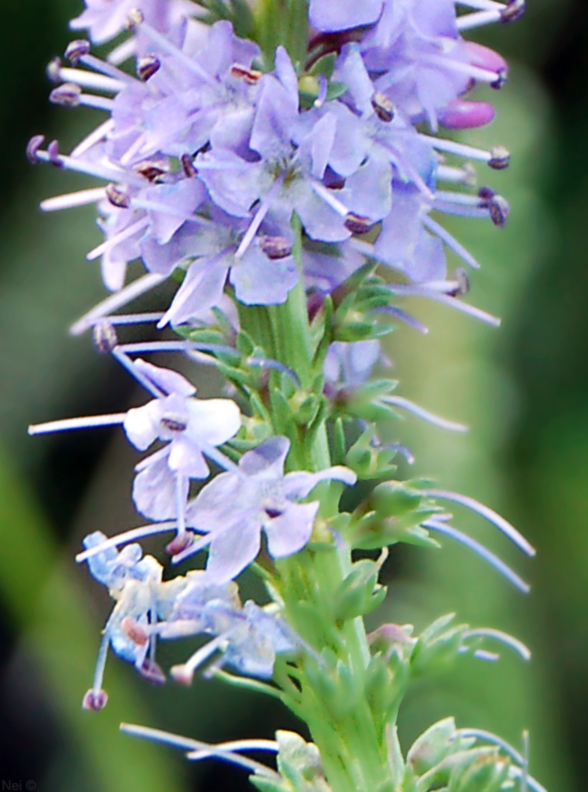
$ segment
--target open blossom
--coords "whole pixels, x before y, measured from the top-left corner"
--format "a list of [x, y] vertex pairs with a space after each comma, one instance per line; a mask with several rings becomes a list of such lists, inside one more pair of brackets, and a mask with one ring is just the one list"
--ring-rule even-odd
[[175, 372], [138, 360], [134, 365], [161, 389], [162, 395], [143, 406], [129, 410], [125, 416], [123, 425], [128, 438], [140, 450], [145, 450], [158, 439], [167, 445], [142, 461], [136, 468], [137, 472], [133, 487], [133, 497], [138, 510], [151, 519], [162, 520], [176, 517], [187, 500], [190, 479], [203, 479], [209, 475], [209, 468], [204, 455], [214, 456], [214, 449], [235, 435], [241, 424], [240, 412], [236, 404], [229, 399], [215, 399], [201, 400], [194, 398], [195, 388], [184, 378]]
[[262, 530], [267, 538], [269, 554], [276, 558], [284, 558], [301, 550], [309, 542], [319, 505], [318, 501], [302, 502], [320, 481], [338, 480], [350, 485], [356, 481], [356, 475], [345, 467], [334, 467], [315, 473], [300, 471], [284, 474], [284, 466], [290, 445], [285, 437], [274, 437], [253, 450], [244, 454], [240, 461], [238, 470], [220, 474], [204, 487], [188, 508], [186, 515], [187, 524], [207, 536], [178, 556], [177, 560], [193, 553], [201, 547], [209, 545], [207, 573], [214, 581], [223, 582], [235, 577], [257, 557], [261, 546]]

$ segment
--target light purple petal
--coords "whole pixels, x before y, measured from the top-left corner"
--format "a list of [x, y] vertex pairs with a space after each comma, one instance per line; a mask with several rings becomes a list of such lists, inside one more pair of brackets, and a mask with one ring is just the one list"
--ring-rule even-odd
[[240, 262], [236, 261], [231, 269], [230, 280], [234, 287], [237, 299], [247, 305], [265, 305], [280, 304], [285, 302], [291, 289], [297, 284], [299, 277], [299, 272], [293, 256], [273, 260], [268, 258], [256, 244], [252, 244], [247, 251]]
[[261, 525], [255, 522], [248, 522], [244, 521], [238, 525], [228, 530], [219, 532], [213, 539], [210, 545], [209, 556], [206, 568], [207, 575], [216, 583], [225, 583], [237, 576], [241, 571], [254, 561], [258, 554], [260, 549]]
[[240, 461], [239, 466], [247, 476], [261, 476], [268, 479], [277, 479], [283, 476], [284, 466], [286, 458], [290, 448], [290, 442], [287, 438], [280, 436], [275, 436], [264, 442], [256, 448], [245, 453]]
[[329, 32], [350, 29], [356, 27], [372, 24], [377, 21], [382, 9], [383, 0], [311, 0], [309, 14], [311, 25], [318, 30]]
[[289, 504], [285, 511], [279, 516], [268, 521], [264, 527], [267, 536], [269, 553], [275, 558], [283, 558], [291, 555], [301, 550], [308, 542], [311, 536], [314, 522], [320, 503], [316, 501], [308, 504]]
[[[158, 521], [176, 518], [176, 477], [168, 467], [167, 452], [163, 456], [159, 452], [143, 461], [141, 469], [135, 477], [133, 484], [133, 499], [137, 510], [147, 518]], [[186, 499], [188, 492], [188, 479], [184, 482]]]
[[196, 389], [189, 381], [176, 371], [154, 365], [138, 357], [134, 362], [135, 367], [159, 389], [170, 395], [172, 394], [184, 397], [188, 397], [196, 393]]
[[233, 437], [238, 431], [241, 425], [241, 415], [236, 403], [228, 399], [216, 399], [200, 400], [192, 399], [188, 404], [190, 419], [186, 433], [195, 444], [200, 445], [218, 446]]
[[209, 469], [200, 449], [186, 437], [182, 435], [171, 442], [168, 462], [170, 469], [190, 478], [197, 479], [205, 479], [209, 474]]
[[349, 469], [343, 466], [335, 466], [316, 473], [311, 473], [304, 471], [297, 471], [287, 474], [284, 479], [284, 490], [286, 497], [290, 499], [307, 497], [317, 484], [326, 480], [337, 480], [342, 482], [349, 486], [355, 484], [357, 477], [355, 473]]

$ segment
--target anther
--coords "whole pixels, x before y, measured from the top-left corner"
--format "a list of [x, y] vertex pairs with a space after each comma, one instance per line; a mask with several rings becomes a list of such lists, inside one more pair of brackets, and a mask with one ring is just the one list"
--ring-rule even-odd
[[185, 664], [173, 666], [170, 670], [170, 674], [175, 681], [186, 686], [190, 686], [193, 680], [194, 674], [193, 670], [189, 668], [187, 664]]
[[69, 43], [64, 53], [64, 57], [74, 66], [76, 66], [80, 58], [86, 56], [90, 53], [91, 47], [90, 42], [86, 40], [75, 40]]
[[160, 420], [161, 425], [168, 430], [174, 432], [182, 432], [186, 430], [187, 426], [187, 422], [179, 415], [168, 414], [163, 416]]
[[46, 74], [49, 80], [54, 83], [58, 83], [61, 81], [60, 76], [60, 71], [62, 67], [62, 62], [60, 58], [56, 57], [48, 64], [46, 70]]
[[267, 236], [262, 239], [261, 244], [261, 248], [268, 258], [272, 260], [278, 260], [290, 256], [292, 252], [292, 246], [286, 238], [278, 236]]
[[146, 658], [143, 663], [138, 669], [139, 673], [148, 681], [155, 685], [163, 685], [166, 681], [166, 677], [159, 665], [149, 658]]
[[506, 199], [499, 195], [495, 195], [488, 203], [490, 214], [492, 221], [496, 226], [501, 228], [505, 226], [510, 212], [510, 205]]
[[490, 150], [490, 158], [488, 161], [488, 165], [495, 170], [502, 170], [508, 167], [510, 160], [510, 152], [503, 146], [496, 146]]
[[497, 79], [490, 83], [490, 87], [496, 90], [500, 90], [507, 82], [508, 78], [508, 73], [506, 69], [502, 69], [497, 72]]
[[96, 348], [100, 354], [109, 354], [118, 344], [118, 340], [115, 328], [109, 320], [102, 320], [93, 325], [93, 340]]
[[180, 160], [182, 167], [184, 173], [187, 178], [193, 178], [197, 175], [197, 171], [193, 164], [192, 156], [186, 153], [180, 156]]
[[59, 145], [57, 140], [53, 140], [47, 147], [47, 151], [49, 158], [50, 162], [56, 167], [60, 169], [65, 168], [59, 154]]
[[395, 114], [395, 107], [392, 101], [384, 94], [380, 92], [376, 92], [372, 98], [371, 103], [374, 110], [379, 119], [387, 123], [391, 122], [394, 118]]
[[246, 83], [250, 85], [254, 85], [260, 80], [264, 73], [258, 70], [252, 69], [240, 64], [233, 64], [230, 69], [230, 73], [234, 78], [241, 79]]
[[75, 107], [79, 105], [82, 92], [82, 90], [79, 86], [72, 83], [64, 83], [64, 84], [54, 89], [49, 95], [49, 99], [52, 103], [66, 107]]
[[503, 23], [507, 23], [519, 20], [523, 15], [526, 8], [526, 4], [525, 0], [511, 0], [503, 11], [501, 11], [500, 20]]
[[352, 212], [349, 212], [345, 218], [344, 224], [346, 228], [354, 234], [359, 235], [364, 235], [369, 233], [376, 224], [370, 219]]
[[183, 533], [176, 535], [172, 541], [166, 545], [166, 551], [172, 556], [178, 555], [192, 545], [194, 541], [194, 534], [188, 531], [184, 531]]
[[136, 8], [130, 11], [127, 16], [126, 23], [126, 29], [131, 32], [135, 32], [137, 28], [144, 22], [144, 16], [140, 9]]
[[139, 646], [143, 646], [147, 644], [149, 640], [149, 636], [145, 629], [134, 619], [131, 617], [125, 617], [121, 623], [121, 628], [124, 634], [134, 643]]
[[134, 171], [145, 178], [152, 183], [159, 183], [166, 174], [167, 170], [164, 163], [160, 162], [146, 161], [133, 166]]
[[497, 194], [495, 190], [488, 186], [482, 186], [478, 191], [478, 196], [482, 201], [486, 202], [493, 198]]
[[470, 285], [469, 278], [465, 269], [460, 267], [457, 267], [454, 272], [454, 279], [458, 285], [457, 289], [454, 291], [453, 296], [466, 295], [470, 290]]
[[161, 68], [161, 61], [155, 56], [148, 55], [138, 59], [136, 68], [137, 74], [142, 81], [146, 82]]
[[105, 188], [106, 196], [112, 205], [118, 208], [129, 208], [130, 204], [130, 197], [126, 191], [121, 187], [111, 183]]
[[38, 158], [37, 153], [42, 145], [45, 139], [44, 135], [34, 135], [29, 141], [26, 147], [26, 156], [31, 164], [38, 164], [41, 160]]
[[95, 711], [99, 711], [105, 708], [108, 700], [108, 694], [103, 690], [96, 691], [90, 688], [84, 696], [82, 703], [83, 709]]

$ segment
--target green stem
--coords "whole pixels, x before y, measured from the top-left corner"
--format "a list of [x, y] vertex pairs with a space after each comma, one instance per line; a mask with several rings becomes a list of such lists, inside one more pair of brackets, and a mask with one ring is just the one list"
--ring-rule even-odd
[[[286, 617], [300, 636], [316, 650], [318, 656], [308, 656], [301, 664], [297, 681], [301, 691], [294, 711], [305, 718], [322, 758], [323, 766], [333, 792], [391, 792], [394, 788], [387, 736], [378, 725], [364, 694], [365, 677], [370, 655], [363, 618], [336, 623], [332, 607], [334, 597], [351, 569], [352, 560], [349, 548], [330, 549], [315, 551], [307, 549], [292, 557], [277, 562], [279, 579], [276, 584], [284, 601]], [[276, 307], [241, 307], [241, 325], [264, 350], [296, 372], [304, 389], [308, 387], [318, 373], [313, 368], [313, 349], [302, 279], [285, 304]], [[290, 468], [321, 470], [331, 465], [325, 421], [323, 421], [309, 449], [303, 455], [297, 426], [287, 432], [293, 445], [288, 460]], [[337, 514], [341, 487], [337, 484], [322, 484], [315, 493], [321, 501], [321, 517], [328, 518]], [[270, 388], [278, 388], [281, 381], [279, 374], [271, 374]]]

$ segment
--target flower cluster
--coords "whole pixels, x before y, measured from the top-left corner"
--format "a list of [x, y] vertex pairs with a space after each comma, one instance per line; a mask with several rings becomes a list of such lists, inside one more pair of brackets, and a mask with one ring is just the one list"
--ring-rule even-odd
[[[333, 789], [390, 788], [394, 736], [390, 730], [406, 678], [424, 668], [441, 645], [446, 656], [498, 657], [477, 645], [482, 638], [496, 638], [527, 657], [526, 647], [502, 633], [437, 622], [417, 639], [392, 624], [367, 637], [362, 619], [386, 594], [377, 577], [390, 545], [400, 541], [437, 546], [433, 533], [452, 538], [473, 550], [524, 592], [528, 585], [496, 555], [454, 527], [438, 501], [458, 502], [487, 519], [529, 556], [535, 551], [505, 519], [468, 497], [393, 479], [397, 453], [412, 463], [411, 452], [389, 435], [399, 408], [449, 430], [465, 430], [394, 393], [398, 383], [371, 373], [391, 366], [379, 343], [398, 319], [425, 333], [427, 329], [397, 304], [405, 295], [429, 298], [494, 325], [499, 321], [460, 299], [470, 288], [463, 267], [448, 275], [447, 250], [475, 269], [479, 263], [438, 221], [443, 214], [486, 219], [502, 228], [508, 219], [509, 203], [489, 186], [475, 190], [474, 159], [498, 171], [508, 166], [509, 153], [499, 145], [489, 151], [456, 142], [437, 132], [483, 126], [495, 116], [492, 106], [469, 96], [479, 82], [501, 88], [508, 68], [499, 54], [462, 38], [464, 30], [519, 18], [523, 0], [310, 0], [297, 46], [294, 31], [272, 45], [263, 27], [270, 5], [259, 15], [244, 2], [193, 3], [188, 0], [86, 0], [86, 10], [70, 24], [90, 37], [74, 41], [49, 69], [54, 104], [97, 108], [106, 117], [68, 156], [38, 135], [29, 142], [28, 157], [100, 179], [101, 185], [43, 201], [46, 212], [96, 203], [104, 240], [87, 257], [101, 260], [104, 285], [113, 293], [73, 326], [74, 334], [92, 328], [97, 351], [114, 356], [149, 394], [149, 402], [120, 414], [53, 421], [31, 427], [32, 434], [119, 424], [136, 450], [157, 449], [137, 464], [132, 493], [137, 511], [151, 522], [118, 535], [90, 534], [79, 557], [116, 601], [104, 631], [93, 685], [83, 701], [88, 710], [104, 707], [103, 672], [109, 647], [154, 683], [166, 680], [155, 658], [157, 641], [206, 635], [209, 640], [170, 674], [188, 685], [198, 667], [232, 680], [223, 663], [274, 695], [313, 725], [331, 720], [343, 725], [330, 732], [315, 728], [318, 749], [281, 734], [277, 742], [245, 741], [242, 746], [278, 751], [279, 778], [301, 776], [300, 789], [326, 789], [323, 768]], [[526, 777], [526, 767], [511, 767], [496, 748], [473, 749], [478, 733], [462, 733], [444, 721], [417, 741], [405, 769], [407, 788], [437, 771], [433, 785], [454, 786], [479, 755], [493, 757], [493, 775], [484, 788], [493, 792]], [[214, 366], [228, 381], [225, 398], [201, 399], [185, 374], [144, 360], [155, 353], [181, 353], [184, 363]], [[166, 549], [174, 565], [203, 552], [206, 567], [163, 582], [161, 562], [143, 554], [136, 540], [166, 531], [174, 534]], [[153, 313], [119, 313], [122, 308], [168, 279], [177, 285], [172, 301]], [[240, 603], [236, 578], [248, 567], [262, 575], [271, 604]], [[196, 759], [219, 753], [261, 774], [274, 773], [228, 749], [177, 739]], [[146, 323], [166, 332], [159, 340], [120, 342], [119, 333]], [[362, 502], [349, 512], [339, 512], [339, 497], [360, 478], [367, 482]], [[349, 722], [373, 730], [373, 748], [355, 757]], [[432, 739], [441, 740], [436, 763], [411, 759]], [[116, 39], [120, 43], [102, 60], [91, 47]], [[146, 273], [127, 283], [127, 267], [138, 258]], [[353, 560], [353, 550], [379, 550], [379, 560]], [[459, 749], [464, 755], [443, 775], [442, 760]], [[127, 726], [135, 734], [174, 742], [171, 736]], [[280, 31], [278, 11], [269, 25]], [[366, 693], [361, 700], [346, 684]]]

